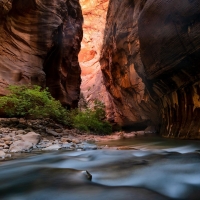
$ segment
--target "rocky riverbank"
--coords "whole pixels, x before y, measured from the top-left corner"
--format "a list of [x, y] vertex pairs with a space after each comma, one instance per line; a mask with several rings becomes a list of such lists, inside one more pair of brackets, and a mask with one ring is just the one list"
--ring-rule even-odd
[[134, 137], [140, 135], [144, 135], [145, 133], [144, 131], [132, 132], [128, 133], [120, 132], [116, 132], [110, 135], [104, 136], [95, 135], [82, 132], [76, 129], [68, 129], [62, 125], [57, 123], [50, 119], [27, 120], [23, 118], [0, 118], [0, 158], [2, 159], [11, 157], [15, 153], [26, 153], [34, 151], [49, 151], [62, 149], [69, 150], [77, 150], [81, 151], [88, 150], [94, 150], [98, 148], [105, 148], [103, 147], [98, 147], [95, 143], [100, 141], [115, 140], [125, 138]]

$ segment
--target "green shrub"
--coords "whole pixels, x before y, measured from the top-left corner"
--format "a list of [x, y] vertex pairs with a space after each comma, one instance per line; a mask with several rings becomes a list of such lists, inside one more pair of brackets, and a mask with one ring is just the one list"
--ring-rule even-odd
[[4, 111], [5, 114], [9, 117], [18, 117], [39, 118], [51, 118], [59, 122], [66, 124], [68, 124], [69, 119], [69, 115], [67, 111], [62, 106], [60, 102], [55, 100], [51, 95], [47, 89], [42, 90], [40, 86], [10, 86], [8, 87], [9, 93], [7, 96], [0, 97], [0, 109]]
[[103, 103], [97, 100], [94, 102], [94, 106], [93, 109], [89, 109], [89, 108], [86, 109], [81, 111], [77, 110], [77, 111], [73, 116], [73, 123], [75, 128], [85, 131], [89, 131], [94, 133], [103, 134], [109, 134], [112, 132], [112, 128], [109, 122], [105, 121], [105, 107]]
[[105, 107], [103, 103], [99, 101], [95, 100], [93, 109], [89, 109], [87, 105], [84, 105], [84, 109], [77, 110], [79, 109], [69, 111], [62, 107], [61, 103], [53, 98], [47, 89], [43, 89], [39, 86], [8, 86], [9, 94], [6, 96], [0, 97], [0, 110], [4, 112], [7, 117], [22, 117], [35, 119], [42, 118], [50, 118], [63, 124], [85, 131], [102, 134], [107, 134], [111, 133], [112, 129], [110, 124], [105, 120]]

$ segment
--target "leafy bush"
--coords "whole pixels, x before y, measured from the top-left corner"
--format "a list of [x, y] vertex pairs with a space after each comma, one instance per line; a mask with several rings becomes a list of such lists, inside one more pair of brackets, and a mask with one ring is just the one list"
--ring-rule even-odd
[[90, 131], [96, 133], [105, 134], [109, 134], [112, 130], [111, 126], [105, 119], [105, 107], [103, 103], [99, 101], [95, 101], [93, 109], [89, 109], [87, 105], [81, 110], [75, 110], [69, 111], [62, 107], [61, 103], [53, 98], [47, 89], [43, 89], [39, 86], [8, 86], [9, 94], [6, 96], [0, 97], [0, 110], [4, 112], [6, 116], [11, 117], [21, 117], [37, 119], [38, 118], [50, 118], [63, 124], [85, 131]]
[[10, 86], [8, 87], [9, 93], [7, 96], [0, 97], [0, 109], [4, 111], [5, 114], [9, 117], [18, 117], [39, 118], [51, 118], [62, 123], [67, 124], [68, 124], [69, 119], [69, 115], [66, 110], [62, 106], [60, 102], [55, 100], [48, 91], [48, 89], [46, 89], [42, 90], [40, 86]]
[[75, 128], [85, 131], [89, 131], [100, 134], [109, 134], [112, 132], [112, 128], [109, 122], [105, 121], [105, 107], [103, 103], [97, 100], [95, 100], [93, 109], [86, 108], [86, 109], [81, 111], [77, 110], [73, 117], [73, 123]]

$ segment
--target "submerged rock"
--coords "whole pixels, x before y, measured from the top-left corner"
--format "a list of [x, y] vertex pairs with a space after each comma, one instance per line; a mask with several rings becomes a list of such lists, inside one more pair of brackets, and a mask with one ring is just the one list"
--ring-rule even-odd
[[87, 171], [82, 171], [82, 173], [87, 179], [91, 181], [92, 179], [92, 175]]

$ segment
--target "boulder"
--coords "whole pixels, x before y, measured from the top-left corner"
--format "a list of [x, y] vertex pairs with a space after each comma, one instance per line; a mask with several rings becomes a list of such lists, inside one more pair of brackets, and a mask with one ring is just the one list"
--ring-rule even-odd
[[4, 159], [6, 155], [4, 151], [0, 150], [0, 158]]
[[38, 144], [40, 140], [40, 135], [34, 132], [30, 132], [25, 135], [21, 135], [20, 139], [22, 140], [15, 141], [12, 143], [9, 149], [9, 152], [13, 152], [15, 153], [17, 152], [30, 151], [32, 147]]

